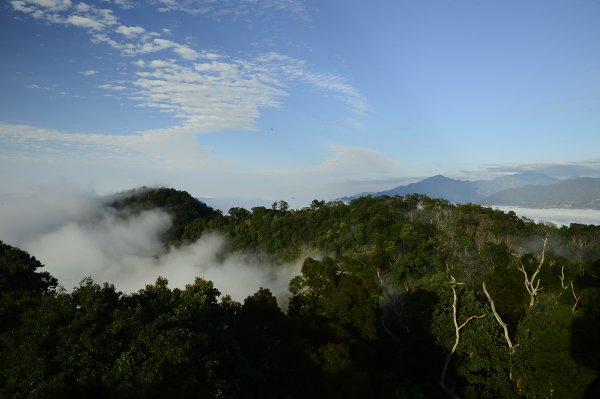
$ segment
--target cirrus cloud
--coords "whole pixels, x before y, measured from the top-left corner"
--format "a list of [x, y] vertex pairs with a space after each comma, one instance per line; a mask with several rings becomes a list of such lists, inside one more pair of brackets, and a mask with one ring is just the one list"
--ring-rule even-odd
[[[170, 130], [203, 133], [236, 129], [246, 131], [254, 129], [263, 109], [281, 107], [283, 98], [289, 95], [293, 84], [301, 83], [314, 89], [317, 95], [330, 96], [345, 104], [356, 115], [364, 115], [368, 108], [367, 102], [357, 89], [341, 76], [334, 73], [317, 71], [305, 61], [275, 52], [243, 57], [231, 57], [214, 51], [198, 50], [175, 40], [164, 38], [162, 33], [149, 31], [141, 26], [129, 26], [121, 23], [112, 10], [85, 3], [74, 4], [65, 0], [16, 0], [11, 2], [14, 10], [28, 14], [52, 24], [72, 26], [87, 30], [93, 43], [106, 45], [119, 51], [121, 56], [140, 58], [133, 64], [141, 69], [127, 75], [117, 86], [111, 81], [95, 85], [103, 89], [121, 93], [120, 99], [132, 101], [138, 106], [172, 114], [181, 121], [179, 126], [175, 126]], [[241, 7], [248, 12], [260, 12], [252, 8], [279, 10], [297, 9], [301, 3], [281, 0], [252, 3], [225, 2], [219, 6], [222, 11]], [[163, 6], [173, 9], [184, 7], [217, 7], [213, 2], [182, 2], [162, 1]], [[170, 52], [175, 58], [159, 57], [155, 54]], [[84, 76], [91, 76], [92, 72], [84, 72]]]

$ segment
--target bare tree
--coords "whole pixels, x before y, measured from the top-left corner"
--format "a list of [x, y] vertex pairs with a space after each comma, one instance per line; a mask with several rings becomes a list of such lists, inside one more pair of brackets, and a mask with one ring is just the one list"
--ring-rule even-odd
[[561, 266], [561, 273], [560, 277], [561, 287], [564, 289], [568, 288], [567, 287], [564, 282], [564, 277], [565, 279], [564, 272], [564, 266], [565, 265]]
[[509, 348], [511, 354], [516, 346], [517, 345], [513, 345], [513, 344], [510, 338], [508, 330], [508, 326], [502, 319], [496, 310], [494, 302], [486, 287], [485, 280], [482, 284], [483, 290], [490, 304], [493, 313], [496, 319], [502, 328], [504, 332], [504, 336], [506, 341]]
[[573, 281], [571, 281], [570, 284], [573, 296], [575, 300], [575, 303], [571, 309], [572, 313], [575, 313], [577, 305], [578, 305], [580, 298], [580, 297], [575, 294], [574, 288]]
[[519, 263], [518, 269], [523, 273], [524, 277], [524, 284], [526, 289], [530, 296], [530, 308], [534, 305], [535, 301], [538, 291], [543, 289], [539, 287], [540, 283], [540, 279], [537, 277], [540, 272], [545, 259], [545, 252], [548, 239], [547, 235], [544, 240], [539, 262], [537, 268], [530, 278], [520, 257], [516, 256]]
[[457, 313], [458, 297], [455, 286], [460, 285], [453, 276], [450, 276], [450, 284], [453, 294], [453, 302], [452, 307], [453, 321], [455, 332], [455, 342], [447, 356], [441, 374], [439, 383], [443, 390], [451, 397], [455, 399], [459, 398], [455, 392], [454, 386], [451, 387], [447, 385], [446, 377], [449, 365], [454, 354], [460, 342], [460, 331], [472, 320], [476, 318], [482, 318], [486, 315], [477, 316], [475, 315], [468, 317], [466, 321], [459, 325]]

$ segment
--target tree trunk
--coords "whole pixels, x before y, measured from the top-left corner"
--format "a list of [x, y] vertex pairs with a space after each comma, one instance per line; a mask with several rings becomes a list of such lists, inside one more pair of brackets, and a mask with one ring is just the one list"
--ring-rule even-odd
[[458, 299], [456, 288], [458, 284], [453, 276], [449, 276], [451, 277], [450, 285], [453, 293], [453, 303], [452, 305], [453, 321], [455, 332], [455, 342], [450, 352], [447, 356], [441, 374], [439, 383], [443, 390], [453, 399], [459, 399], [459, 398], [454, 391], [454, 387], [449, 387], [446, 382], [446, 375], [453, 355], [458, 347], [460, 340], [460, 330], [468, 324], [473, 318], [482, 318], [486, 315], [477, 316], [473, 315], [460, 325], [458, 325], [457, 307]]
[[497, 312], [495, 306], [495, 304], [491, 296], [487, 290], [485, 280], [482, 284], [483, 290], [490, 304], [493, 313], [496, 319], [502, 328], [504, 332], [504, 336], [506, 341], [509, 348], [510, 353], [514, 352], [514, 347], [509, 335], [508, 329], [508, 325], [505, 323]]

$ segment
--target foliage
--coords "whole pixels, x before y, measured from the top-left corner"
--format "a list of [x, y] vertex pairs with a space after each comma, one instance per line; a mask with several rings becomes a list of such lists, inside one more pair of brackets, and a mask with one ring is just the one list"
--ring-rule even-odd
[[179, 191], [172, 188], [153, 188], [142, 187], [142, 188], [123, 193], [108, 203], [109, 207], [113, 208], [125, 216], [132, 212], [136, 213], [152, 209], [160, 209], [168, 213], [172, 218], [173, 224], [164, 235], [163, 239], [168, 242], [178, 243], [183, 239], [191, 240], [199, 238], [208, 221], [221, 216], [220, 212], [213, 209], [184, 191]]
[[[600, 333], [600, 227], [574, 224], [567, 228], [536, 224], [513, 214], [475, 205], [450, 205], [448, 201], [417, 195], [390, 197], [361, 197], [349, 203], [316, 200], [304, 209], [291, 209], [285, 201], [275, 202], [271, 208], [232, 208], [225, 216], [183, 192], [171, 189], [145, 189], [123, 194], [108, 205], [121, 214], [159, 208], [172, 215], [173, 225], [164, 237], [165, 246], [192, 242], [208, 232], [226, 235], [231, 250], [251, 252], [285, 262], [306, 256], [300, 274], [290, 281], [287, 311], [282, 311], [272, 293], [263, 287], [240, 304], [223, 295], [210, 282], [198, 277], [183, 289], [171, 289], [163, 278], [135, 293], [121, 294], [110, 284], [85, 279], [71, 292], [56, 289], [57, 283], [30, 254], [0, 242], [0, 397], [29, 398], [107, 397], [294, 398], [426, 398], [450, 395], [466, 398], [576, 398], [589, 393], [600, 370], [597, 338]], [[539, 289], [532, 307], [524, 279], [538, 270]], [[510, 349], [498, 318], [505, 322], [514, 347]], [[481, 288], [486, 282], [497, 316]], [[438, 384], [446, 360], [445, 387]]]
[[25, 252], [0, 241], [0, 332], [6, 331], [15, 326], [20, 316], [24, 311], [37, 305], [43, 294], [54, 291], [58, 281], [47, 272], [37, 270], [43, 267], [41, 263]]

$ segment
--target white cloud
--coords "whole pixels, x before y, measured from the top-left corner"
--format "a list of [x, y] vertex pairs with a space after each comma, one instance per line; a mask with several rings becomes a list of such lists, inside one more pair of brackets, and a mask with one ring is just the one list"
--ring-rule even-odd
[[198, 144], [192, 135], [176, 134], [171, 130], [124, 135], [67, 133], [24, 125], [16, 125], [0, 124], [0, 159], [17, 159], [44, 161], [51, 163], [60, 163], [64, 157], [69, 158], [64, 160], [66, 165], [79, 162], [88, 163], [96, 162], [105, 166], [109, 163], [131, 166], [136, 165], [135, 170], [146, 170], [151, 174], [168, 168], [171, 172], [178, 171], [193, 173], [206, 171], [208, 173], [235, 165], [232, 161], [214, 155], [211, 148]]
[[76, 5], [75, 8], [76, 11], [79, 12], [85, 13], [90, 11], [91, 10], [91, 6], [89, 4], [81, 2]]
[[14, 10], [17, 11], [25, 13], [30, 14], [34, 11], [34, 8], [28, 6], [25, 1], [11, 1], [11, 4]]
[[211, 60], [215, 60], [221, 58], [221, 55], [220, 55], [216, 53], [207, 52], [203, 55], [208, 59]]
[[[164, 60], [154, 59], [156, 60], [152, 60], [146, 65], [151, 68], [160, 68], [177, 67], [177, 64], [172, 60]], [[142, 67], [144, 66], [143, 64]]]
[[271, 69], [276, 68], [284, 76], [286, 80], [298, 80], [303, 81], [315, 87], [325, 94], [331, 93], [335, 95], [342, 101], [349, 105], [356, 115], [364, 115], [368, 109], [368, 104], [360, 92], [342, 77], [333, 73], [321, 73], [313, 71], [305, 62], [279, 53], [271, 52], [258, 57], [258, 61], [262, 64], [267, 66]]
[[142, 34], [146, 32], [146, 31], [143, 27], [137, 26], [128, 26], [120, 25], [115, 31], [120, 34], [128, 38], [132, 38]]
[[299, 19], [308, 19], [308, 12], [302, 0], [272, 0], [250, 1], [222, 0], [223, 1], [205, 0], [158, 0], [160, 12], [179, 11], [185, 12], [194, 15], [207, 15], [217, 19], [225, 18], [234, 19], [249, 15], [254, 16], [277, 12], [283, 12], [292, 17]]
[[122, 48], [122, 53], [127, 56], [133, 56], [137, 55], [153, 53], [161, 51], [167, 49], [176, 48], [180, 46], [180, 45], [173, 41], [165, 39], [159, 38], [154, 38], [151, 40], [144, 41], [127, 43], [119, 48]]
[[23, 0], [21, 1], [10, 1], [14, 8], [20, 11], [24, 8], [38, 8], [51, 11], [62, 11], [70, 8], [72, 4], [70, 0]]
[[152, 52], [172, 47], [177, 51], [185, 48], [188, 55], [182, 58], [200, 58], [199, 62], [190, 65], [181, 63], [174, 59], [135, 60], [134, 64], [141, 69], [130, 84], [103, 84], [97, 87], [113, 91], [124, 91], [129, 87], [135, 88], [130, 94], [130, 99], [137, 102], [137, 106], [156, 109], [162, 112], [169, 112], [181, 120], [181, 124], [172, 129], [196, 133], [213, 132], [227, 130], [253, 130], [263, 108], [279, 108], [281, 98], [287, 96], [289, 84], [294, 81], [300, 81], [316, 87], [324, 93], [330, 92], [343, 97], [342, 101], [351, 104], [353, 111], [364, 109], [361, 97], [355, 89], [334, 74], [326, 74], [321, 76], [314, 72], [302, 61], [278, 54], [272, 53], [258, 57], [253, 60], [232, 58], [214, 53], [199, 53], [168, 40], [155, 38], [150, 42], [124, 49], [132, 54]]
[[101, 1], [112, 3], [118, 6], [123, 9], [130, 9], [134, 7], [134, 2], [129, 0], [103, 0]]
[[295, 206], [306, 206], [313, 199], [332, 199], [367, 191], [382, 191], [382, 187], [397, 185], [400, 168], [399, 163], [380, 151], [371, 148], [334, 145], [330, 147], [330, 154], [326, 155], [317, 165], [296, 169], [288, 169], [266, 170], [262, 172], [264, 178], [275, 190], [265, 187], [264, 192], [270, 194], [274, 198], [281, 197], [286, 194], [290, 194], [294, 197], [290, 202]]
[[178, 54], [179, 56], [185, 60], [195, 60], [199, 58], [200, 54], [196, 51], [186, 46], [180, 45], [174, 48], [174, 52]]
[[79, 3], [73, 8], [72, 3], [68, 0], [22, 0], [10, 2], [14, 10], [32, 15], [34, 18], [46, 21], [53, 24], [62, 24], [75, 26], [97, 32], [115, 24], [117, 19], [112, 10], [99, 8], [83, 3]]
[[273, 84], [273, 78], [262, 74], [258, 67], [234, 60], [227, 62], [212, 62], [197, 64], [192, 67], [182, 66], [171, 60], [154, 60], [146, 64], [146, 70], [137, 73], [138, 77], [133, 84], [139, 89], [133, 99], [140, 102], [140, 106], [169, 110], [183, 120], [182, 128], [196, 132], [205, 132], [231, 129], [252, 130], [259, 115], [259, 109], [263, 107], [275, 107], [279, 105], [278, 98], [286, 94], [278, 86]]
[[335, 145], [331, 147], [333, 154], [325, 158], [317, 168], [317, 172], [321, 174], [331, 174], [337, 177], [345, 175], [348, 177], [356, 179], [362, 178], [377, 177], [394, 173], [398, 170], [398, 165], [396, 161], [388, 157], [381, 152], [370, 148]]
[[104, 28], [104, 24], [98, 21], [91, 18], [78, 15], [71, 15], [66, 19], [66, 23], [79, 27], [84, 28], [95, 30], [100, 30]]
[[212, 53], [196, 53], [203, 60], [190, 66], [181, 64], [172, 59], [160, 59], [147, 62], [139, 59], [135, 64], [144, 70], [137, 72], [137, 78], [133, 83], [139, 90], [131, 98], [142, 106], [171, 112], [182, 120], [182, 129], [199, 133], [233, 129], [242, 130], [253, 130], [262, 108], [280, 107], [280, 98], [288, 95], [287, 88], [292, 81], [299, 81], [318, 87], [319, 91], [330, 92], [341, 97], [343, 101], [351, 104], [353, 112], [362, 112], [366, 107], [359, 93], [342, 79], [333, 74], [319, 75], [311, 71], [304, 62], [274, 53], [258, 57], [253, 60], [231, 58]]
[[578, 177], [582, 176], [595, 177], [600, 177], [600, 159], [591, 159], [577, 162], [560, 160], [550, 161], [539, 161], [521, 162], [494, 164], [483, 165], [484, 171], [497, 175], [526, 172], [537, 172], [560, 178]]
[[[88, 30], [94, 43], [102, 43], [119, 50], [126, 56], [145, 54], [171, 49], [184, 60], [194, 60], [199, 57], [199, 53], [187, 46], [173, 41], [161, 38], [159, 33], [153, 32], [148, 32], [142, 26], [128, 26], [119, 24], [119, 20], [110, 9], [100, 8], [84, 3], [79, 3], [74, 7], [70, 7], [70, 3], [55, 1], [11, 1], [13, 10], [29, 14], [35, 18], [43, 20], [53, 24], [71, 25]], [[118, 33], [118, 39], [114, 37]]]
[[114, 91], [122, 91], [127, 90], [127, 86], [108, 84], [101, 84], [103, 85], [98, 85], [97, 88]]
[[111, 38], [107, 35], [102, 33], [96, 33], [91, 36], [92, 43], [104, 43], [111, 47], [115, 49], [122, 50], [125, 48], [125, 44], [122, 43], [115, 40]]
[[44, 234], [50, 233], [66, 223], [78, 220], [93, 219], [98, 205], [97, 199], [93, 193], [84, 191], [74, 186], [63, 184], [59, 190], [48, 185], [38, 186], [28, 193], [23, 193], [10, 195], [6, 194], [0, 196], [0, 219], [4, 222], [0, 223], [0, 239], [20, 246], [29, 240], [35, 239]]
[[266, 259], [248, 253], [226, 252], [226, 242], [224, 238], [216, 234], [206, 235], [192, 244], [170, 249], [165, 253], [159, 237], [171, 224], [170, 216], [159, 210], [151, 210], [124, 217], [104, 205], [107, 199], [74, 187], [43, 186], [34, 189], [29, 194], [0, 195], [0, 240], [24, 249], [43, 263], [46, 270], [56, 277], [66, 289], [72, 289], [84, 278], [90, 276], [98, 283], [107, 282], [115, 284], [116, 288], [128, 292], [134, 292], [153, 282], [160, 276], [167, 277], [171, 287], [183, 288], [198, 276], [212, 281], [223, 294], [230, 294], [239, 302], [262, 287], [266, 287], [281, 298], [285, 295], [290, 279], [299, 272], [301, 259], [297, 262], [272, 266]]
[[74, 134], [26, 126], [0, 124], [0, 180], [8, 187], [23, 187], [24, 183], [54, 181], [68, 175], [69, 180], [80, 185], [90, 185], [101, 192], [127, 189], [141, 185], [166, 185], [183, 188], [199, 196], [226, 197], [248, 197], [248, 187], [267, 201], [285, 199], [295, 206], [307, 206], [312, 199], [331, 199], [364, 191], [381, 191], [382, 187], [392, 187], [391, 181], [400, 174], [399, 165], [382, 152], [370, 148], [342, 146], [333, 146], [330, 153], [319, 163], [295, 169], [258, 170], [243, 162], [219, 156], [210, 147], [199, 144], [194, 135], [177, 133], [173, 129], [126, 136]]
[[343, 101], [350, 105], [354, 113], [360, 116], [364, 115], [368, 109], [368, 105], [360, 93], [353, 86], [349, 84], [340, 76], [333, 74], [306, 73], [302, 75], [306, 81], [320, 89], [337, 94], [340, 98]]
[[80, 72], [80, 74], [86, 76], [92, 76], [97, 74], [98, 72], [98, 71], [92, 69], [88, 70]]
[[29, 84], [31, 85], [27, 85], [26, 88], [30, 89], [45, 90], [50, 90], [50, 88], [49, 87], [36, 84]]
[[[120, 51], [124, 57], [142, 56], [170, 50], [181, 61], [169, 60], [147, 62], [142, 58], [134, 62], [141, 69], [126, 84], [98, 86], [106, 90], [122, 91], [131, 86], [138, 88], [130, 97], [141, 107], [153, 108], [160, 112], [170, 112], [182, 122], [173, 129], [200, 133], [234, 129], [241, 130], [253, 130], [263, 108], [279, 107], [281, 98], [288, 95], [291, 83], [298, 82], [312, 86], [321, 95], [330, 95], [346, 104], [355, 115], [363, 115], [368, 107], [360, 92], [342, 77], [333, 73], [320, 73], [303, 61], [273, 52], [253, 58], [234, 58], [208, 51], [199, 51], [176, 41], [162, 38], [159, 33], [151, 32], [140, 26], [122, 25], [112, 11], [84, 3], [79, 3], [73, 7], [67, 2], [55, 0], [42, 1], [13, 2], [13, 9], [33, 14], [40, 12], [40, 17], [51, 23], [76, 26], [87, 30], [93, 43], [102, 43]], [[233, 10], [241, 7], [248, 13], [251, 9], [264, 10], [283, 10], [300, 9], [300, 3], [287, 0], [242, 3], [226, 2], [219, 5], [212, 1], [188, 2], [169, 1], [162, 2], [165, 7], [182, 10], [187, 7], [208, 8], [212, 10]]]
[[516, 206], [492, 206], [492, 208], [499, 209], [505, 212], [514, 211], [518, 216], [528, 218], [538, 222], [548, 222], [560, 226], [568, 226], [572, 223], [591, 224], [600, 225], [600, 210], [584, 209], [547, 208], [524, 208]]

